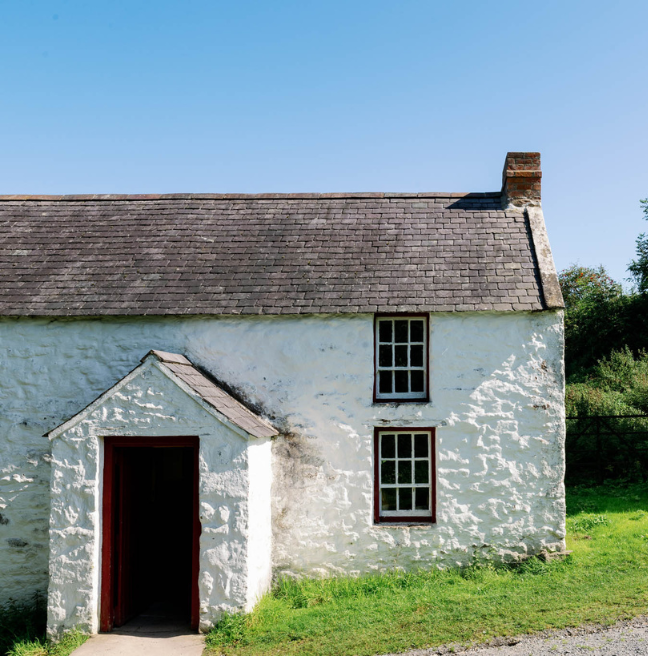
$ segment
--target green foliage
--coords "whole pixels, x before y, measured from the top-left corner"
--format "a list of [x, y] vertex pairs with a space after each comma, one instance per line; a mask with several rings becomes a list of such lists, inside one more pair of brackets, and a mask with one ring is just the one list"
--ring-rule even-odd
[[578, 421], [572, 420], [567, 421], [567, 437], [566, 446], [568, 483], [600, 479], [645, 479], [648, 472], [648, 442], [647, 437], [632, 431], [648, 431], [648, 419], [610, 419], [597, 422], [589, 417], [601, 415], [639, 415], [648, 413], [648, 353], [641, 351], [636, 356], [626, 347], [599, 361], [589, 372], [581, 373], [579, 382], [568, 384], [566, 390], [566, 412], [568, 417], [578, 417]]
[[45, 638], [46, 618], [46, 608], [44, 596], [38, 593], [31, 600], [24, 602], [11, 601], [0, 608], [0, 656], [67, 656], [85, 641], [88, 637], [75, 631], [65, 634], [60, 642], [52, 643]]
[[33, 640], [21, 641], [13, 645], [12, 649], [9, 650], [8, 656], [69, 656], [76, 648], [80, 646], [87, 640], [88, 636], [76, 631], [70, 631], [64, 635], [57, 644], [41, 638], [37, 638]]
[[221, 645], [231, 645], [238, 644], [244, 641], [246, 637], [246, 629], [249, 622], [250, 616], [243, 613], [232, 613], [224, 612], [221, 617], [218, 623], [206, 637], [206, 646], [209, 648], [215, 648]]
[[574, 554], [564, 561], [546, 563], [534, 558], [514, 566], [481, 561], [462, 569], [424, 569], [414, 572], [392, 571], [379, 575], [317, 579], [282, 579], [249, 615], [226, 615], [208, 637], [206, 656], [220, 654], [234, 655], [291, 654], [327, 656], [365, 656], [436, 647], [444, 644], [469, 645], [487, 641], [496, 636], [506, 636], [596, 622], [606, 623], [644, 613], [648, 603], [648, 591], [645, 584], [648, 567], [647, 537], [648, 533], [648, 485], [623, 486], [612, 484], [596, 488], [580, 487], [568, 490], [568, 547]]
[[[609, 357], [613, 351], [619, 351], [627, 346], [635, 354], [648, 347], [648, 234], [644, 233], [637, 238], [637, 257], [628, 267], [635, 284], [636, 292], [624, 293], [620, 284], [611, 279], [602, 266], [593, 268], [573, 265], [558, 274], [566, 309], [565, 320], [566, 372], [569, 382], [577, 382], [576, 378], [581, 378], [602, 358]], [[648, 199], [640, 201], [645, 217], [648, 221]]]
[[603, 266], [593, 268], [573, 265], [559, 273], [559, 280], [566, 310], [574, 309], [584, 303], [597, 303], [619, 297], [623, 292], [622, 286], [610, 277]]
[[37, 641], [44, 637], [46, 621], [46, 609], [45, 600], [43, 594], [37, 594], [28, 601], [21, 602], [11, 601], [0, 607], [0, 655], [4, 656], [15, 644], [25, 641]]
[[627, 347], [634, 353], [648, 347], [648, 294], [624, 294], [620, 285], [609, 278], [602, 267], [595, 269], [573, 266], [560, 273], [561, 288], [566, 303], [565, 324], [566, 372], [569, 382], [578, 382], [586, 377], [599, 360]]
[[[636, 240], [636, 247], [637, 259], [633, 260], [628, 268], [640, 294], [644, 294], [648, 293], [648, 235], [645, 233], [641, 233]], [[645, 220], [648, 220], [648, 198], [640, 201], [643, 211]]]
[[[567, 381], [566, 408], [568, 417], [579, 417], [578, 421], [568, 421], [567, 448], [567, 482], [623, 478], [631, 480], [638, 477], [646, 480], [648, 473], [648, 439], [630, 432], [648, 429], [648, 421], [632, 419], [597, 420], [588, 418], [599, 415], [636, 415], [648, 413], [648, 257], [648, 235], [642, 233], [637, 240], [637, 259], [628, 267], [636, 283], [636, 291], [625, 293], [620, 285], [610, 278], [603, 267], [591, 268], [574, 265], [560, 273], [559, 279], [566, 306], [565, 317], [565, 351]], [[648, 198], [640, 202], [648, 220]]]
[[572, 530], [576, 533], [581, 533], [589, 531], [593, 528], [599, 526], [604, 526], [609, 525], [610, 521], [606, 515], [599, 514], [597, 515], [583, 515], [572, 522]]
[[576, 381], [567, 385], [566, 396], [566, 408], [568, 416], [581, 416], [613, 414], [635, 414], [648, 413], [648, 352], [640, 350], [636, 357], [627, 346], [620, 350], [612, 352], [609, 356], [603, 358], [587, 372], [582, 372], [580, 376], [574, 377]]

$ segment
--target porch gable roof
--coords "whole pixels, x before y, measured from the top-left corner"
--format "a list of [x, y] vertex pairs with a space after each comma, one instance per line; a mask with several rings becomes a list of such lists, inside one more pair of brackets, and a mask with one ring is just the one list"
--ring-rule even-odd
[[212, 413], [234, 427], [253, 437], [273, 437], [280, 434], [269, 422], [246, 407], [198, 370], [185, 356], [158, 350], [150, 350], [137, 367], [76, 414], [45, 434], [48, 438], [53, 439], [71, 428], [118, 391], [124, 385], [151, 366], [155, 366], [183, 389], [214, 412]]

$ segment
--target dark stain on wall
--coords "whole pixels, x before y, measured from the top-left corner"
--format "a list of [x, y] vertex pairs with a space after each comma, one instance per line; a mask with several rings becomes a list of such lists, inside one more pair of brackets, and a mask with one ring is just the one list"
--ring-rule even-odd
[[192, 363], [196, 369], [212, 382], [221, 388], [250, 411], [258, 415], [269, 419], [273, 422], [276, 418], [275, 415], [260, 404], [252, 401], [248, 398], [244, 391], [237, 387], [226, 382], [208, 370], [201, 366]]
[[277, 464], [280, 468], [281, 483], [292, 488], [301, 488], [309, 485], [311, 480], [317, 478], [318, 474], [322, 474], [325, 463], [314, 443], [314, 439], [292, 433], [283, 435], [274, 442], [273, 449]]

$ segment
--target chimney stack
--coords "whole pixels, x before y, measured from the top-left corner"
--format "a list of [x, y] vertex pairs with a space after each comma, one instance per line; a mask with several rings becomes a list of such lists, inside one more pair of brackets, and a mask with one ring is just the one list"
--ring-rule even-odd
[[541, 179], [542, 175], [540, 163], [540, 152], [509, 152], [506, 157], [502, 180], [502, 195], [505, 206], [512, 205], [518, 206], [533, 205], [541, 205]]

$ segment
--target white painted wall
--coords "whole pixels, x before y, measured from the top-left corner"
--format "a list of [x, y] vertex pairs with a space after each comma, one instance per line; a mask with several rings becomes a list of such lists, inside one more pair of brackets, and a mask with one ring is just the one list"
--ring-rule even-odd
[[[129, 372], [150, 348], [182, 353], [273, 414], [273, 423], [288, 436], [274, 440], [272, 509], [274, 573], [360, 572], [396, 566], [465, 563], [477, 552], [502, 557], [564, 546], [564, 392], [562, 313], [474, 313], [434, 314], [430, 318], [431, 400], [430, 404], [373, 405], [373, 316], [261, 317], [73, 320], [9, 319], [0, 321], [0, 512], [7, 523], [0, 524], [0, 587], [4, 595], [19, 597], [46, 585], [49, 446], [42, 434], [75, 413]], [[375, 425], [438, 426], [438, 523], [432, 527], [374, 526], [371, 512], [373, 491], [372, 438]]]
[[[99, 626], [103, 468], [103, 437], [107, 435], [170, 436], [199, 436], [199, 514], [202, 527], [199, 558], [200, 625], [208, 628], [223, 610], [234, 610], [244, 606], [269, 581], [263, 570], [270, 566], [269, 475], [264, 476], [267, 482], [264, 499], [263, 473], [270, 470], [269, 439], [257, 444], [240, 430], [223, 425], [216, 415], [177, 385], [154, 357], [150, 359], [97, 402], [52, 436], [52, 464], [48, 614], [48, 630], [53, 636], [74, 626], [95, 634]], [[249, 519], [268, 515], [266, 531], [251, 530]], [[260, 479], [254, 484], [257, 494], [250, 495], [251, 474]], [[259, 553], [259, 533], [265, 536], [265, 552]], [[249, 553], [248, 539], [251, 532], [255, 535], [253, 553]], [[250, 555], [261, 561], [255, 568], [249, 568]], [[254, 455], [250, 458], [248, 452], [251, 447]]]
[[270, 588], [272, 577], [272, 506], [271, 502], [272, 486], [272, 440], [268, 438], [252, 438], [247, 449], [248, 471], [249, 481], [247, 549], [248, 584], [245, 608], [250, 611], [259, 599]]

